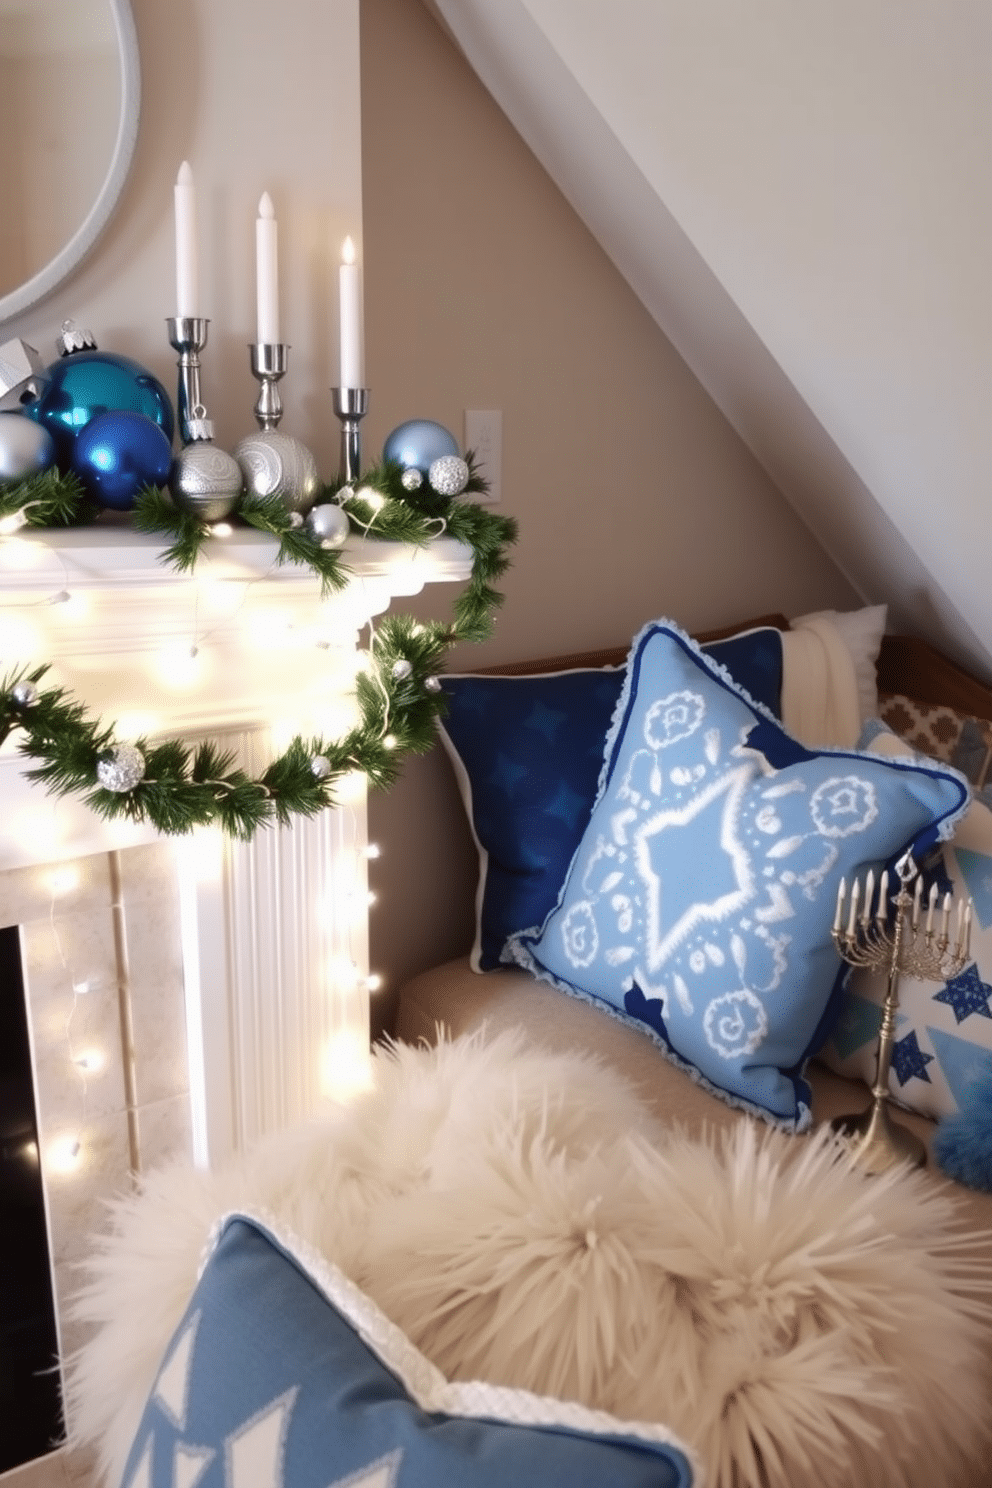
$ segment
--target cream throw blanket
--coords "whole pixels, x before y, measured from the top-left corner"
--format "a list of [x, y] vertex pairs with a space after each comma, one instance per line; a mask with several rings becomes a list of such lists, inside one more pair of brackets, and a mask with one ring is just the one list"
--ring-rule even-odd
[[782, 634], [783, 658], [782, 721], [787, 731], [810, 747], [852, 748], [856, 745], [861, 729], [857, 677], [851, 651], [834, 623], [827, 616], [811, 615], [793, 623], [793, 629]]

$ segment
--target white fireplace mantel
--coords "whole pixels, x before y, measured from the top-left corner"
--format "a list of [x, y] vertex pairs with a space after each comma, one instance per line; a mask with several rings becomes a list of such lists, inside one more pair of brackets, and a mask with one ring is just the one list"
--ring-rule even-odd
[[[214, 738], [254, 775], [297, 734], [337, 737], [358, 717], [353, 694], [361, 631], [397, 599], [433, 582], [465, 582], [471, 574], [471, 550], [452, 539], [439, 538], [422, 547], [351, 537], [340, 552], [350, 580], [344, 590], [322, 600], [318, 578], [296, 565], [278, 565], [276, 540], [250, 529], [209, 541], [193, 576], [181, 576], [157, 560], [167, 541], [116, 525], [94, 526], [0, 540], [0, 671], [30, 663], [52, 664], [42, 686], [58, 684], [117, 729], [118, 736]], [[203, 1164], [216, 1162], [268, 1130], [313, 1113], [327, 1094], [361, 1084], [368, 1062], [368, 979], [365, 781], [361, 776], [341, 781], [336, 807], [285, 829], [263, 828], [248, 845], [202, 831], [177, 842], [195, 1157]], [[0, 749], [0, 870], [112, 852], [158, 839], [147, 824], [104, 823], [76, 797], [56, 799], [26, 779], [14, 736]]]

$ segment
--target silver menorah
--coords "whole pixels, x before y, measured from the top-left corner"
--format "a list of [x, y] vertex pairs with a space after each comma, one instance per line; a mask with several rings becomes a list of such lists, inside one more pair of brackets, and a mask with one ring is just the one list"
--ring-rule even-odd
[[919, 1166], [926, 1162], [926, 1147], [912, 1132], [891, 1118], [889, 1078], [895, 1036], [899, 977], [906, 973], [926, 980], [945, 981], [957, 974], [969, 958], [973, 902], [963, 904], [948, 892], [941, 902], [937, 885], [932, 884], [924, 906], [921, 875], [908, 852], [894, 867], [899, 890], [889, 904], [890, 874], [883, 872], [876, 888], [874, 872], [867, 873], [863, 889], [855, 879], [848, 899], [844, 879], [839, 886], [832, 936], [842, 958], [851, 965], [887, 974], [887, 987], [883, 1007], [871, 1104], [863, 1112], [836, 1118], [831, 1125], [848, 1140], [856, 1157], [869, 1171], [880, 1172], [901, 1161]]

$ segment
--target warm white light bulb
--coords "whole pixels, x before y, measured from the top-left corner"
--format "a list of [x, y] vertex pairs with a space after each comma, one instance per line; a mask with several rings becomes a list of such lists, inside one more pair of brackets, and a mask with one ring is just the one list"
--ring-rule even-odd
[[83, 1148], [78, 1136], [74, 1134], [65, 1134], [53, 1140], [48, 1149], [48, 1163], [52, 1171], [59, 1174], [70, 1174], [75, 1171], [82, 1165], [84, 1158]]
[[372, 860], [380, 858], [381, 854], [381, 846], [377, 843], [370, 843], [363, 849], [365, 858]]
[[0, 520], [0, 536], [12, 536], [26, 526], [28, 519], [21, 510], [8, 515]]

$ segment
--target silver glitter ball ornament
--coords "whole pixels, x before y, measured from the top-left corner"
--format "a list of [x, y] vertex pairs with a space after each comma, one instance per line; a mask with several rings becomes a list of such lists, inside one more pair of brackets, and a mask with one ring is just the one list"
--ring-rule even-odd
[[407, 678], [411, 675], [413, 668], [409, 660], [405, 658], [400, 658], [393, 664], [392, 671], [392, 677], [396, 680], [403, 680]]
[[17, 481], [45, 471], [54, 465], [56, 457], [55, 443], [49, 431], [32, 419], [15, 412], [0, 412], [0, 481]]
[[242, 471], [246, 493], [260, 497], [278, 494], [289, 511], [307, 512], [313, 504], [321, 487], [315, 457], [299, 440], [275, 430], [266, 430], [246, 437], [235, 446], [234, 457]]
[[206, 439], [189, 444], [178, 452], [173, 462], [169, 479], [169, 488], [176, 505], [194, 514], [207, 523], [222, 520], [233, 512], [240, 498], [244, 482], [241, 467], [233, 457]]
[[38, 696], [38, 691], [34, 683], [23, 681], [14, 685], [11, 692], [14, 702], [20, 707], [28, 707], [36, 701]]
[[428, 478], [430, 486], [439, 494], [451, 497], [461, 494], [468, 482], [470, 474], [468, 463], [459, 456], [447, 455], [438, 458], [429, 466]]
[[420, 471], [413, 467], [403, 470], [401, 477], [401, 483], [404, 489], [410, 492], [418, 490], [421, 486], [423, 482], [423, 477]]
[[424, 682], [424, 686], [426, 690], [433, 693], [438, 693], [441, 689], [441, 681], [435, 676], [431, 675], [426, 678]]
[[347, 516], [338, 505], [331, 503], [324, 503], [313, 507], [307, 515], [305, 524], [308, 531], [325, 549], [335, 549], [342, 546], [350, 531], [350, 526]]
[[311, 758], [310, 765], [311, 771], [314, 777], [318, 780], [324, 780], [331, 774], [332, 768], [330, 761], [324, 755], [317, 755]]
[[136, 746], [124, 743], [116, 745], [104, 752], [98, 759], [96, 770], [99, 783], [106, 789], [121, 794], [129, 792], [143, 779], [145, 771], [145, 759], [142, 753]]

